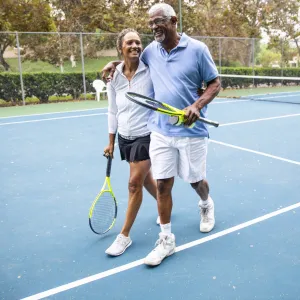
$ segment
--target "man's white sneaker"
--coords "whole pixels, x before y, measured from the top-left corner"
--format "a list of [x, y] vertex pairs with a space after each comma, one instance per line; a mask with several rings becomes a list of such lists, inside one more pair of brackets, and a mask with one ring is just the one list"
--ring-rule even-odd
[[158, 216], [156, 220], [156, 224], [159, 225], [160, 225], [160, 216]]
[[174, 234], [168, 235], [162, 234], [164, 233], [159, 233], [159, 238], [156, 242], [154, 250], [151, 251], [144, 260], [145, 265], [155, 266], [160, 264], [164, 258], [165, 258], [171, 255], [175, 252], [175, 246], [176, 248], [175, 242], [175, 238]]
[[215, 224], [214, 209], [214, 204], [213, 200], [209, 197], [208, 202], [206, 206], [201, 206], [199, 201], [200, 214], [201, 218], [200, 223], [200, 231], [205, 233], [209, 232], [213, 229]]
[[128, 237], [124, 236], [123, 234], [119, 234], [115, 240], [112, 244], [105, 252], [107, 254], [113, 256], [118, 256], [124, 253], [127, 248], [132, 244], [132, 240]]

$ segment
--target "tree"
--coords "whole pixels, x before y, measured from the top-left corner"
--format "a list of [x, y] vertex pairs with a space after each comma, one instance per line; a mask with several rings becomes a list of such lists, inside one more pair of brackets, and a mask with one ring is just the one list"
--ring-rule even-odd
[[62, 34], [66, 31], [71, 32], [78, 32], [83, 31], [83, 27], [80, 23], [78, 17], [76, 17], [76, 11], [80, 9], [81, 5], [81, 0], [53, 0], [51, 4], [51, 10], [50, 14], [55, 25], [57, 34], [44, 35], [42, 34], [28, 35], [25, 42], [26, 55], [23, 58], [34, 61], [38, 59], [60, 67], [62, 73], [64, 69], [64, 61], [72, 56], [74, 57], [79, 56], [80, 50], [80, 45], [79, 36], [75, 34]]
[[263, 46], [257, 58], [257, 63], [261, 65], [263, 66], [261, 67], [270, 67], [273, 65], [271, 64], [276, 64], [280, 65], [281, 58], [281, 54], [276, 51], [268, 49], [266, 45], [264, 46]]
[[[48, 1], [36, 0], [20, 0], [16, 1], [12, 0], [0, 0], [0, 31], [48, 31], [55, 30], [55, 26], [52, 19], [50, 15], [50, 7]], [[0, 63], [6, 69], [4, 70], [9, 70], [10, 66], [5, 60], [3, 55], [8, 46], [15, 45], [15, 36], [11, 34], [0, 34]], [[39, 16], [38, 18], [35, 16]]]
[[289, 40], [294, 42], [294, 48], [298, 50], [298, 55], [300, 55], [300, 0], [294, 0], [284, 1], [274, 0], [272, 5], [269, 7], [268, 16], [267, 26], [268, 32], [272, 37], [276, 37], [283, 40]]

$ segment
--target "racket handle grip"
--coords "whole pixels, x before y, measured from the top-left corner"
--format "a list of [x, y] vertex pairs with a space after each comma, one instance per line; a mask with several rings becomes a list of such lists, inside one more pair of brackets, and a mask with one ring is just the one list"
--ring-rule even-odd
[[107, 156], [108, 161], [107, 161], [106, 176], [106, 177], [110, 177], [111, 169], [112, 162], [112, 158], [111, 156]]
[[215, 127], [218, 127], [219, 125], [219, 123], [215, 121], [209, 120], [201, 117], [200, 116], [198, 120], [209, 125], [211, 125]]

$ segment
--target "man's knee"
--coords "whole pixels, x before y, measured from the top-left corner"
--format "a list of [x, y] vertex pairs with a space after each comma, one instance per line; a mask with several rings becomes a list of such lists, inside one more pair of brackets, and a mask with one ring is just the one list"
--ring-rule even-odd
[[165, 195], [170, 193], [172, 189], [173, 184], [173, 180], [171, 179], [161, 179], [157, 180], [157, 190], [159, 195]]
[[191, 185], [193, 189], [197, 190], [199, 185], [201, 181], [193, 183], [190, 183], [190, 185]]
[[209, 186], [207, 180], [204, 179], [198, 182], [192, 183], [191, 184], [192, 188], [200, 192], [208, 193], [209, 191]]

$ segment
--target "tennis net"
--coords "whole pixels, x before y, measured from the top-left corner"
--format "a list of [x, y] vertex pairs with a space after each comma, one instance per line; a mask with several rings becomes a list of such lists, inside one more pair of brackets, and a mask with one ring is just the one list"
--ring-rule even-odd
[[222, 74], [220, 77], [222, 86], [222, 90], [217, 97], [224, 98], [231, 98], [244, 100], [265, 101], [287, 103], [300, 104], [300, 77], [284, 77], [262, 76], [234, 75], [228, 74]]

